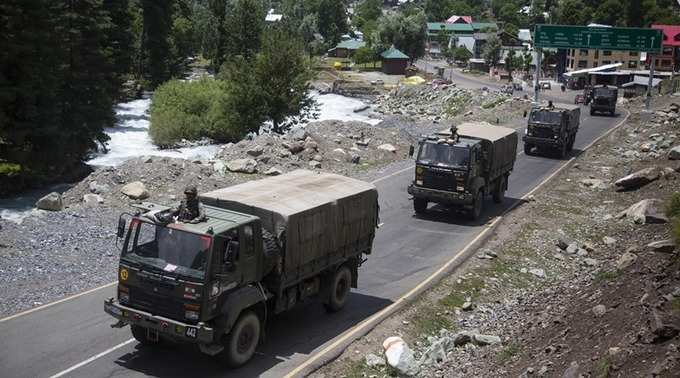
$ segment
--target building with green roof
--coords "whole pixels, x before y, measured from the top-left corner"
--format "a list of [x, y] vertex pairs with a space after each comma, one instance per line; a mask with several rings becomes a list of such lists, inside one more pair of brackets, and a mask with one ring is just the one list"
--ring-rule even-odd
[[409, 63], [410, 57], [399, 50], [393, 46], [380, 54], [382, 63], [382, 72], [386, 74], [393, 75], [403, 75]]
[[342, 58], [348, 58], [352, 56], [359, 48], [366, 46], [366, 44], [363, 40], [355, 39], [348, 39], [341, 42], [335, 47], [328, 51], [329, 56], [332, 56]]

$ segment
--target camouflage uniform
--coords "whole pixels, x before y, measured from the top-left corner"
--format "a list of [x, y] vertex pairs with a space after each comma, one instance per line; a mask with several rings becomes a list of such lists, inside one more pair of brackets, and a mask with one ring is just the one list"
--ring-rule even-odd
[[198, 223], [206, 220], [205, 212], [203, 207], [198, 200], [197, 191], [196, 187], [192, 186], [188, 186], [184, 191], [186, 198], [182, 200], [179, 207], [173, 210], [173, 214], [178, 217], [178, 221], [188, 223]]

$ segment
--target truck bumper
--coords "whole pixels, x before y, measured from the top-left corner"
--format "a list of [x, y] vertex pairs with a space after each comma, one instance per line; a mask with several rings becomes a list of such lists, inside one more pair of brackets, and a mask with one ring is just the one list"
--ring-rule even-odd
[[539, 138], [535, 137], [525, 136], [522, 139], [524, 143], [528, 143], [535, 146], [556, 148], [562, 145], [560, 139]]
[[416, 198], [424, 199], [430, 202], [462, 206], [471, 206], [473, 202], [473, 198], [471, 194], [465, 193], [444, 191], [419, 187], [412, 184], [408, 187], [408, 193], [412, 195]]
[[163, 335], [178, 341], [190, 343], [208, 344], [213, 342], [214, 333], [214, 329], [207, 327], [201, 323], [194, 325], [188, 324], [171, 319], [159, 316], [155, 316], [149, 313], [135, 309], [129, 307], [121, 304], [112, 298], [104, 302], [104, 311], [123, 323], [140, 326], [147, 329], [152, 329], [157, 331], [159, 335]]

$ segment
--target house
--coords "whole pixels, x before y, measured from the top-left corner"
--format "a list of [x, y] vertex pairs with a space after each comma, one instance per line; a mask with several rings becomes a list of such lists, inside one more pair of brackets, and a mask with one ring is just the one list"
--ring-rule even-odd
[[354, 55], [354, 54], [358, 49], [366, 46], [366, 43], [364, 41], [357, 39], [349, 39], [341, 41], [336, 47], [329, 50], [328, 53], [329, 56], [341, 58], [348, 58]]
[[[663, 49], [661, 54], [657, 54], [653, 55], [655, 60], [655, 70], [664, 71], [676, 71], [680, 65], [680, 55], [678, 52], [680, 48], [680, 25], [665, 25], [655, 24], [651, 26], [654, 29], [662, 30], [663, 34], [663, 40], [662, 45]], [[646, 63], [648, 67], [651, 62], [651, 57], [649, 57]]]
[[408, 56], [393, 46], [391, 48], [381, 53], [382, 68], [382, 72], [389, 75], [404, 75], [410, 59]]
[[458, 23], [461, 24], [467, 24], [471, 25], [472, 23], [472, 17], [470, 16], [461, 16], [453, 15], [448, 20], [447, 18], [446, 23], [454, 24]]
[[638, 69], [640, 64], [640, 53], [635, 51], [620, 51], [604, 50], [582, 49], [567, 49], [566, 71], [571, 71], [592, 68], [610, 64], [621, 63], [624, 68], [629, 69]]
[[[634, 80], [620, 86], [624, 89], [624, 97], [628, 97], [641, 96], [647, 94], [647, 89], [649, 82], [649, 77], [635, 75], [633, 79]], [[654, 78], [652, 80], [652, 89], [659, 88], [660, 91], [660, 86], [662, 79]]]
[[471, 16], [456, 16], [454, 15], [445, 22], [427, 22], [427, 34], [428, 38], [427, 45], [427, 51], [432, 56], [438, 56], [444, 46], [439, 46], [443, 39], [448, 39], [448, 48], [453, 45], [453, 40], [461, 37], [470, 36], [483, 31], [488, 32], [488, 31], [495, 32], [498, 30], [498, 25], [494, 22], [474, 22]]

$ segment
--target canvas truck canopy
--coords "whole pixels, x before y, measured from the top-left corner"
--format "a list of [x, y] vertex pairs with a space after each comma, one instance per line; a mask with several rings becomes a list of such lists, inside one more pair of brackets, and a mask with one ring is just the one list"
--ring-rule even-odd
[[297, 170], [286, 174], [250, 182], [202, 194], [200, 197], [203, 203], [259, 217], [265, 229], [285, 241], [284, 274], [296, 276], [305, 275], [316, 269], [320, 260], [330, 254], [338, 254], [353, 245], [367, 243], [369, 249], [371, 244], [377, 222], [377, 191], [374, 185], [358, 180], [334, 174], [313, 172], [305, 170]]

